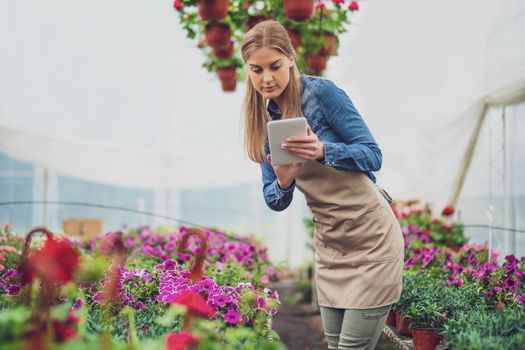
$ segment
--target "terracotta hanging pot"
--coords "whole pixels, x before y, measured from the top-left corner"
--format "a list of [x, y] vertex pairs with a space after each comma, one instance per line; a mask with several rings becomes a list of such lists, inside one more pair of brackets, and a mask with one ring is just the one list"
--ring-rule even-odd
[[222, 47], [212, 47], [212, 51], [214, 56], [218, 59], [230, 59], [233, 53], [234, 46], [232, 41], [230, 41], [230, 44], [226, 46]]
[[324, 33], [323, 36], [324, 42], [321, 46], [319, 53], [321, 55], [332, 55], [336, 53], [337, 39], [335, 35], [328, 33]]
[[227, 67], [217, 68], [216, 72], [218, 76], [221, 81], [221, 83], [223, 91], [234, 91], [236, 86], [236, 68], [237, 67], [233, 66], [231, 67]]
[[314, 0], [283, 0], [283, 7], [285, 15], [288, 18], [295, 21], [303, 21], [309, 19], [313, 16], [314, 12]]
[[300, 45], [301, 41], [301, 38], [298, 32], [290, 29], [286, 28], [286, 30], [293, 46], [296, 51]]
[[246, 33], [247, 32], [251, 29], [257, 24], [259, 23], [267, 20], [270, 19], [269, 17], [265, 16], [250, 16], [247, 21], [244, 29]]
[[314, 74], [318, 74], [326, 69], [327, 63], [329, 56], [327, 55], [322, 55], [309, 53], [306, 57], [307, 69], [310, 72]]
[[222, 48], [226, 47], [230, 44], [231, 32], [229, 25], [222, 23], [210, 23], [206, 25], [205, 29], [206, 43], [211, 47]]
[[413, 344], [415, 350], [435, 350], [439, 342], [437, 330], [435, 329], [412, 328]]
[[396, 312], [396, 321], [397, 329], [398, 333], [402, 335], [411, 336], [412, 334], [411, 332], [409, 320], [406, 318], [401, 316], [400, 312]]
[[385, 322], [385, 324], [392, 327], [396, 327], [396, 321], [395, 312], [393, 311], [389, 311], [387, 318]]
[[232, 80], [234, 81], [221, 81], [221, 86], [223, 91], [228, 92], [235, 91], [236, 87], [236, 80]]
[[223, 20], [227, 16], [228, 10], [228, 6], [229, 0], [197, 0], [198, 9], [198, 13], [202, 20], [207, 21], [214, 21]]

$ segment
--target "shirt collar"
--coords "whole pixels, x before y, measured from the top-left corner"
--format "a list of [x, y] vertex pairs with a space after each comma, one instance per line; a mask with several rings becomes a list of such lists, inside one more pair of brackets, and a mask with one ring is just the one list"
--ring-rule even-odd
[[[275, 117], [280, 118], [281, 116], [281, 112], [278, 106], [273, 100], [269, 100], [267, 108], [267, 110], [272, 117], [273, 118]], [[308, 77], [304, 75], [300, 75], [300, 79], [302, 87], [303, 92], [308, 82]]]

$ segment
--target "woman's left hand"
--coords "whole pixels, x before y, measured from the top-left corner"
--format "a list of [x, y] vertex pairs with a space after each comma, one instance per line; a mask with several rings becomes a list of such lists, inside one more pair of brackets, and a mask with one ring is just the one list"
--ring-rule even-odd
[[307, 127], [307, 136], [298, 136], [287, 139], [281, 146], [284, 149], [303, 159], [308, 160], [318, 160], [324, 158], [324, 144], [320, 142], [316, 134], [311, 130], [310, 126]]

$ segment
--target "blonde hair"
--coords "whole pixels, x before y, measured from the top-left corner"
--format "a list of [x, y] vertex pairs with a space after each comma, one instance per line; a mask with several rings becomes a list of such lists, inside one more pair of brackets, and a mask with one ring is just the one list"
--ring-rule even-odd
[[[278, 22], [272, 20], [268, 20], [259, 23], [255, 26], [244, 36], [241, 47], [241, 51], [242, 57], [245, 63], [254, 50], [265, 47], [277, 50], [288, 57], [293, 57], [294, 61], [293, 65], [290, 69], [290, 80], [283, 92], [282, 118], [301, 117], [303, 116], [301, 108], [301, 94], [302, 86], [300, 80], [300, 74], [296, 64], [296, 53], [292, 45], [289, 37], [284, 27]], [[264, 143], [266, 135], [266, 126], [268, 119], [266, 110], [267, 100], [260, 95], [254, 87], [249, 76], [246, 77], [247, 87], [243, 105], [244, 117], [244, 144], [246, 152], [250, 159], [258, 163], [264, 163]]]

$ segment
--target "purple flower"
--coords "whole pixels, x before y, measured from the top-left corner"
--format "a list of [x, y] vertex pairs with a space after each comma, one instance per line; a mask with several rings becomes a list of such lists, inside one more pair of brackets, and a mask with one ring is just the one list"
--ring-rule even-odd
[[13, 286], [7, 288], [7, 292], [9, 296], [14, 297], [14, 296], [18, 296], [21, 290], [21, 287], [17, 285], [13, 285]]
[[236, 324], [240, 321], [241, 317], [241, 313], [236, 310], [232, 308], [230, 308], [223, 316], [225, 321], [228, 323], [232, 324]]
[[513, 289], [518, 290], [519, 286], [519, 282], [511, 277], [512, 278], [508, 278], [502, 283], [504, 283], [504, 287], [507, 289]]
[[220, 307], [222, 307], [226, 306], [227, 303], [231, 301], [231, 298], [223, 294], [219, 294], [218, 295], [214, 295], [211, 299], [212, 303]]
[[256, 301], [257, 308], [263, 309], [267, 304], [264, 298], [260, 297], [258, 297]]
[[101, 292], [97, 292], [93, 297], [92, 299], [94, 302], [101, 303], [102, 299], [102, 294]]
[[177, 265], [178, 264], [174, 261], [170, 259], [165, 261], [164, 262], [164, 269], [170, 271], [170, 270], [174, 270]]
[[137, 310], [141, 310], [140, 309], [144, 308], [144, 304], [140, 301], [139, 301], [135, 304], [134, 308]]
[[7, 270], [5, 274], [4, 274], [2, 278], [4, 281], [10, 278], [18, 278], [20, 276], [17, 270], [13, 269], [8, 269], [10, 270]]
[[74, 302], [72, 306], [72, 310], [75, 311], [79, 309], [80, 309], [80, 308], [83, 304], [83, 302], [81, 298], [77, 298], [75, 302]]

